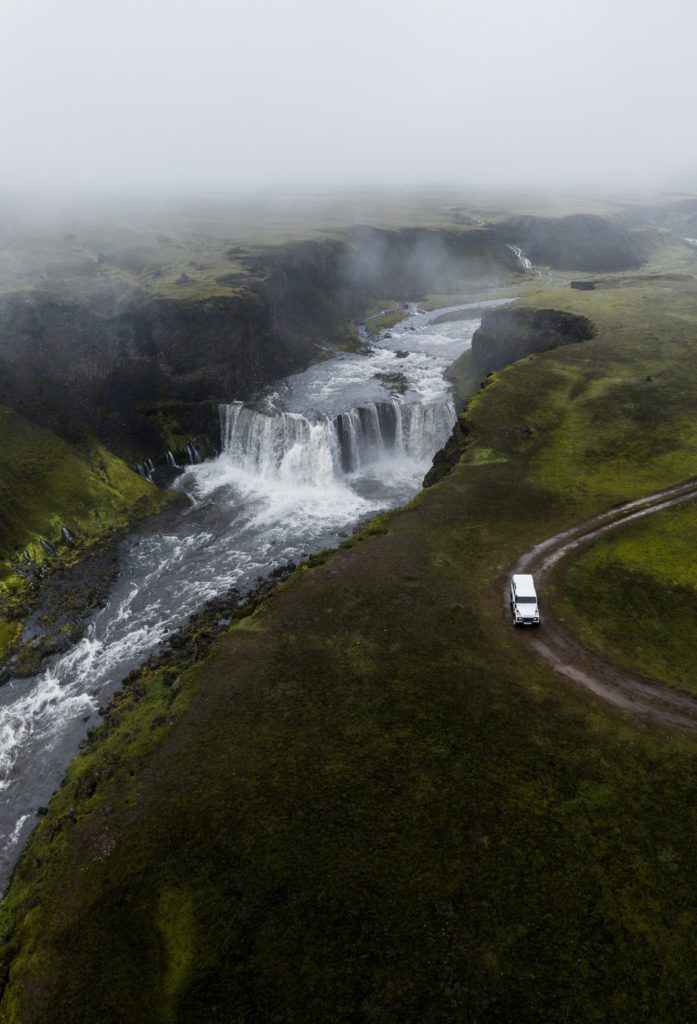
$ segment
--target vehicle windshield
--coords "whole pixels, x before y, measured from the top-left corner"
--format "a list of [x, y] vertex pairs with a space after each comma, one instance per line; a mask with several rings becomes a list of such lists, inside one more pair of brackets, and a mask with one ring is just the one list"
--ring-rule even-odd
[[522, 596], [516, 595], [516, 603], [521, 604], [525, 604], [529, 603], [533, 604], [536, 603], [536, 598], [532, 596]]

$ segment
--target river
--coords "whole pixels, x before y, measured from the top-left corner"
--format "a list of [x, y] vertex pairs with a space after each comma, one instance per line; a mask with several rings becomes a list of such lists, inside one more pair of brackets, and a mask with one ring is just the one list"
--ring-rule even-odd
[[186, 468], [173, 486], [189, 495], [189, 508], [140, 525], [121, 545], [119, 573], [105, 606], [94, 614], [82, 640], [33, 678], [10, 680], [0, 691], [0, 892], [4, 889], [23, 844], [37, 821], [36, 809], [49, 801], [87, 732], [99, 722], [99, 709], [107, 706], [123, 678], [151, 654], [206, 601], [235, 586], [243, 593], [277, 566], [339, 543], [359, 524], [378, 513], [401, 505], [416, 494], [437, 450], [447, 441], [456, 417], [445, 369], [470, 345], [480, 310], [510, 300], [494, 300], [451, 309], [472, 309], [473, 318], [434, 325], [443, 312], [423, 313], [413, 303], [405, 320], [378, 338], [368, 355], [341, 353], [280, 383], [251, 406], [232, 401], [221, 407], [221, 456]]

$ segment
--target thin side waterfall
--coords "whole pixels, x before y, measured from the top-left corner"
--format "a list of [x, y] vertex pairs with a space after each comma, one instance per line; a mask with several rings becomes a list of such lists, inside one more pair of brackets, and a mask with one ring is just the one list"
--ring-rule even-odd
[[530, 259], [523, 255], [521, 248], [511, 244], [506, 245], [514, 254], [525, 270], [530, 271], [534, 269], [534, 267]]
[[192, 440], [187, 443], [187, 452], [189, 457], [189, 461], [191, 465], [199, 464], [202, 460], [199, 450], [194, 440]]
[[456, 418], [453, 402], [446, 400], [423, 403], [403, 403], [394, 399], [349, 409], [333, 418], [326, 417], [312, 420], [298, 413], [282, 413], [271, 415], [257, 411], [237, 402], [220, 406], [222, 449], [236, 466], [256, 476], [299, 484], [324, 485], [390, 458], [405, 458], [418, 463], [428, 461], [447, 440]]

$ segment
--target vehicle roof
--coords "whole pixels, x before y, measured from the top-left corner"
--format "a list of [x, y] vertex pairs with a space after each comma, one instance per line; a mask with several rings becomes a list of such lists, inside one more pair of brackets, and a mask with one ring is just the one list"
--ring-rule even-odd
[[536, 594], [533, 577], [531, 574], [513, 574], [513, 582], [517, 593], [523, 596], [536, 596]]

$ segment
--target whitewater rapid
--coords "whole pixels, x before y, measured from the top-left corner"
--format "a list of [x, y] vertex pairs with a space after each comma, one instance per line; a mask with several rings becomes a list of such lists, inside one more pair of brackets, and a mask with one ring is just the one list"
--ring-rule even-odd
[[[405, 320], [377, 340], [367, 356], [344, 352], [280, 383], [251, 406], [232, 400], [221, 408], [221, 456], [186, 468], [174, 486], [190, 497], [190, 507], [142, 525], [121, 545], [119, 573], [105, 607], [95, 612], [82, 639], [35, 678], [11, 680], [0, 689], [0, 891], [6, 886], [12, 867], [36, 820], [36, 808], [47, 803], [87, 732], [99, 722], [99, 709], [107, 706], [123, 678], [159, 648], [203, 603], [235, 586], [243, 593], [277, 566], [337, 544], [360, 523], [382, 511], [399, 506], [416, 494], [437, 450], [447, 441], [456, 416], [444, 370], [470, 345], [479, 317], [434, 325], [433, 320], [445, 312], [423, 313], [413, 303]], [[508, 300], [473, 303], [473, 312]]]

